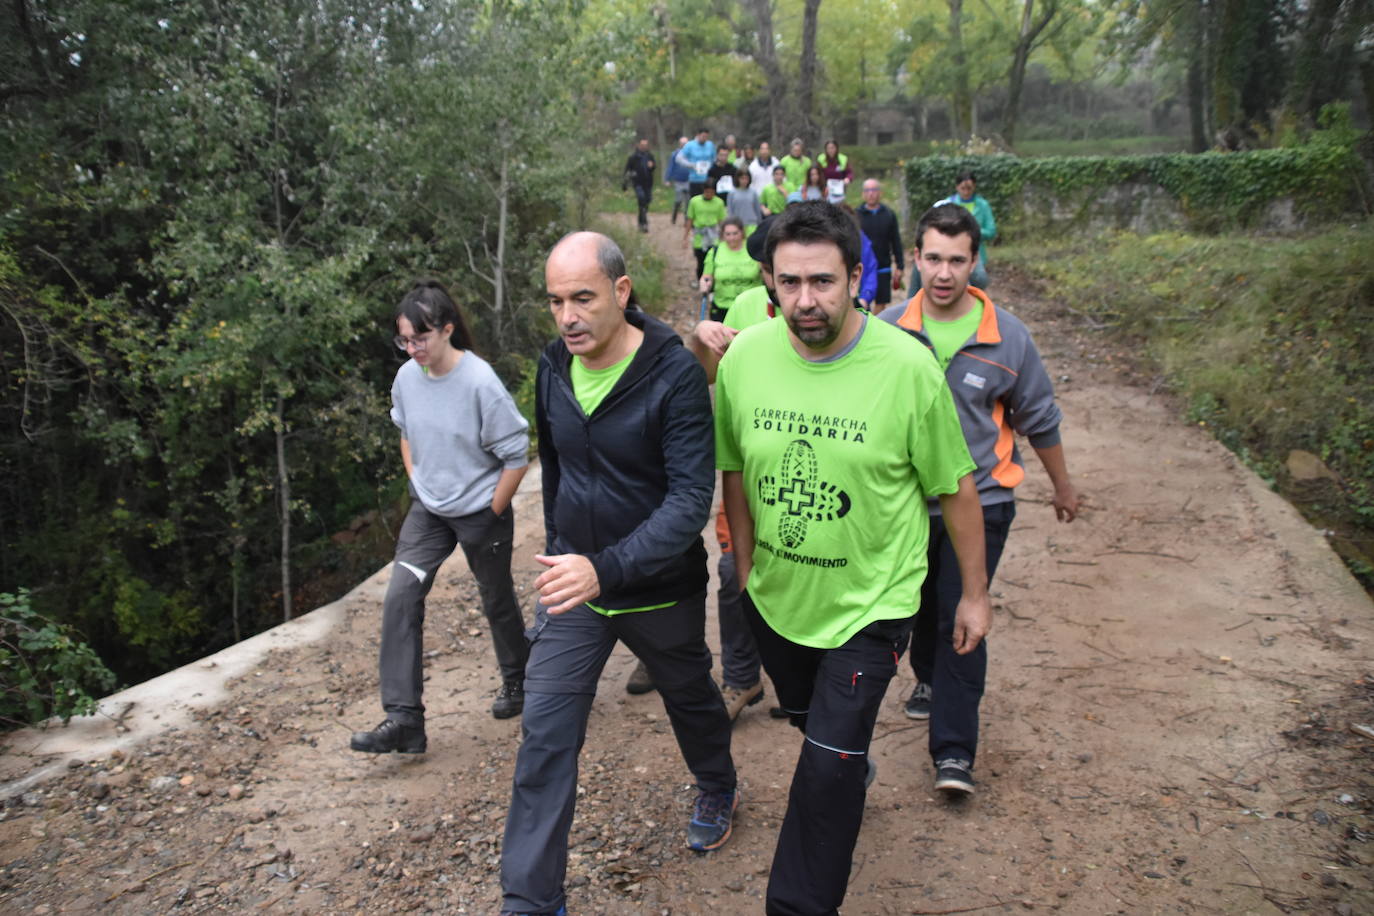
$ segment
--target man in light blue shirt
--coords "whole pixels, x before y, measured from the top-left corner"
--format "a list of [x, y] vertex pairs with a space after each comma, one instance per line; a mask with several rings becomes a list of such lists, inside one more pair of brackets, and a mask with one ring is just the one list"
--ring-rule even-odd
[[689, 171], [690, 197], [699, 195], [707, 179], [707, 174], [715, 160], [716, 152], [715, 144], [709, 139], [710, 131], [702, 126], [698, 131], [695, 139], [687, 143], [677, 154], [677, 158]]

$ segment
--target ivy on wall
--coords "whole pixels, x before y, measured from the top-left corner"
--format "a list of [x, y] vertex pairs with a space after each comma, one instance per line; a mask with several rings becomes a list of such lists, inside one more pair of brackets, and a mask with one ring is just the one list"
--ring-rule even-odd
[[1010, 155], [933, 157], [909, 160], [906, 165], [906, 187], [914, 219], [934, 202], [952, 194], [955, 175], [967, 170], [977, 174], [977, 192], [986, 198], [999, 219], [999, 235], [1015, 234], [1018, 229], [1070, 229], [1112, 190], [1128, 186], [1158, 188], [1177, 205], [1188, 228], [1205, 232], [1252, 225], [1273, 204], [1291, 200], [1295, 213], [1307, 219], [1328, 219], [1356, 209], [1364, 202], [1359, 184], [1361, 162], [1348, 144], [1314, 143], [1305, 146], [1231, 153], [1173, 154], [1115, 157], [1070, 157], [1022, 158]]

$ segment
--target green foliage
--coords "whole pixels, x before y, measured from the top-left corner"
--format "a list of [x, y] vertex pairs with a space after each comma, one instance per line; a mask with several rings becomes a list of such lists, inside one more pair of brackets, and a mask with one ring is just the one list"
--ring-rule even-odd
[[280, 619], [282, 520], [293, 525], [287, 560], [329, 570], [354, 561], [329, 538], [360, 515], [385, 508], [400, 470], [386, 396], [400, 357], [390, 344], [392, 307], [416, 275], [439, 275], [453, 290], [499, 374], [512, 383], [547, 332], [537, 294], [541, 254], [568, 224], [567, 193], [591, 156], [584, 106], [594, 99], [597, 46], [580, 35], [580, 2], [516, 3], [445, 0], [425, 5], [317, 0], [215, 7], [156, 0], [27, 1], [28, 28], [15, 28], [14, 10], [0, 15], [0, 85], [6, 90], [0, 148], [0, 409], [7, 422], [0, 444], [0, 583], [35, 582], [33, 605], [49, 617], [79, 627], [126, 680], [143, 678]]
[[116, 683], [114, 675], [87, 644], [69, 627], [51, 621], [33, 610], [28, 589], [21, 588], [15, 593], [0, 593], [0, 723], [9, 726], [38, 723], [56, 715], [66, 722], [73, 716], [89, 714], [95, 710], [97, 698], [111, 690]]
[[[1310, 218], [1333, 218], [1351, 211], [1359, 165], [1351, 148], [1333, 143], [1313, 143], [1302, 147], [1244, 152], [1112, 157], [1070, 157], [1022, 158], [1008, 155], [943, 157], [909, 160], [906, 166], [907, 189], [914, 214], [923, 211], [931, 202], [950, 195], [955, 174], [971, 168], [978, 176], [978, 193], [987, 198], [1008, 236], [1023, 231], [1074, 228], [1079, 218], [1096, 210], [1103, 191], [1129, 182], [1161, 187], [1178, 205], [1191, 227], [1206, 231], [1250, 225], [1271, 205], [1290, 198], [1298, 212]], [[1074, 214], [1068, 221], [1058, 215], [1031, 223], [1022, 211], [1056, 211]]]
[[[1340, 478], [1339, 489], [1316, 507], [1327, 523], [1356, 532], [1337, 547], [1374, 559], [1374, 401], [1374, 364], [1367, 355], [1374, 350], [1374, 268], [1374, 225], [1366, 222], [1355, 228], [1334, 229], [1297, 240], [1245, 236], [1207, 237], [1168, 232], [1143, 238], [1129, 233], [1083, 239], [1002, 246], [998, 262], [1016, 264], [1037, 274], [1056, 298], [1129, 338], [1183, 400], [1191, 420], [1202, 424], [1266, 478], [1286, 483], [1283, 463], [1291, 449], [1316, 453]], [[1289, 489], [1310, 503], [1311, 494]]]

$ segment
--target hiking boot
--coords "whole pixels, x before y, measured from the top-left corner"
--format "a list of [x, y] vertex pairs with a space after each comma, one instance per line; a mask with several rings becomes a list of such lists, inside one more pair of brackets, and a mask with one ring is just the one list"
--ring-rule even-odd
[[738, 789], [726, 792], [710, 792], [700, 789], [694, 807], [694, 813], [687, 832], [689, 848], [698, 851], [713, 850], [723, 845], [731, 835], [733, 815], [738, 804], [739, 793]]
[[948, 797], [954, 798], [970, 796], [974, 793], [974, 780], [971, 773], [972, 765], [969, 761], [959, 758], [946, 758], [936, 762], [936, 777], [934, 789], [945, 792]]
[[353, 733], [350, 742], [350, 749], [366, 753], [400, 753], [413, 754], [424, 753], [427, 748], [427, 740], [423, 724], [417, 725], [405, 725], [388, 717], [371, 731]]
[[637, 661], [636, 667], [626, 682], [626, 691], [633, 695], [643, 695], [656, 689], [643, 661]]
[[743, 688], [727, 686], [722, 689], [722, 695], [728, 716], [732, 722], [736, 720], [743, 708], [757, 704], [763, 699], [764, 693], [761, 682], [756, 682], [753, 686]]
[[784, 720], [790, 718], [790, 714], [780, 706], [774, 706], [769, 708], [769, 714], [770, 718]]
[[524, 700], [523, 680], [508, 680], [503, 683], [496, 696], [491, 707], [491, 713], [495, 719], [507, 719], [521, 714], [523, 710]]
[[912, 693], [906, 702], [904, 709], [905, 714], [909, 719], [918, 720], [928, 720], [931, 715], [932, 689], [929, 685], [918, 682]]

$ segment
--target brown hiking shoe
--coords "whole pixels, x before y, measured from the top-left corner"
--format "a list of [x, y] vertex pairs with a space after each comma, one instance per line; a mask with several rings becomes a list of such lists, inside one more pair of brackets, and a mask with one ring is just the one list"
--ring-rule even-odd
[[760, 681], [751, 686], [742, 688], [727, 686], [722, 689], [722, 695], [729, 718], [733, 722], [745, 707], [760, 702], [763, 698], [763, 688]]

